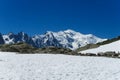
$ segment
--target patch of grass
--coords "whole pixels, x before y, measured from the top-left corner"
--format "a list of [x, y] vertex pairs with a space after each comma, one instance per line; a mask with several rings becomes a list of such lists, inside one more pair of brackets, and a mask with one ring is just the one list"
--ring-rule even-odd
[[78, 52], [81, 51], [89, 49], [96, 48], [100, 46], [97, 44], [89, 44], [87, 45], [77, 49], [76, 51]]

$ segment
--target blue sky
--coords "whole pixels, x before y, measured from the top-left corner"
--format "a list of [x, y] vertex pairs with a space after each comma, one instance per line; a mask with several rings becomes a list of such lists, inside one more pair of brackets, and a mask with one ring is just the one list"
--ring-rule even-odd
[[118, 0], [0, 0], [0, 32], [3, 33], [13, 32], [16, 33], [22, 31], [23, 31], [29, 34], [29, 35], [40, 34], [44, 33], [47, 31], [57, 31], [69, 29], [72, 29], [79, 32], [87, 34], [87, 33], [91, 33], [97, 36], [105, 38], [111, 38], [120, 35], [120, 1]]

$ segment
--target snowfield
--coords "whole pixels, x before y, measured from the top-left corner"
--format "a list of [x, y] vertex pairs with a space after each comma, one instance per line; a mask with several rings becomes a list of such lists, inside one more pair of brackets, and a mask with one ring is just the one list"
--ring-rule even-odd
[[110, 52], [108, 51], [116, 52], [116, 53], [120, 52], [120, 46], [119, 48], [120, 44], [120, 40], [113, 42], [109, 44], [103, 45], [97, 48], [85, 50], [86, 51], [82, 51], [79, 53], [96, 53], [96, 54], [100, 52]]
[[12, 53], [0, 52], [0, 80], [120, 80], [120, 59], [113, 58], [91, 57], [79, 56], [65, 55], [55, 54], [57, 55], [51, 54], [18, 54]]

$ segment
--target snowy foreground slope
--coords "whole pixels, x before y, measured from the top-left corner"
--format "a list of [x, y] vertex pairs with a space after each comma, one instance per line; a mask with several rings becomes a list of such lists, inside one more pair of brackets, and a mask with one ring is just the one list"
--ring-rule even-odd
[[120, 59], [111, 58], [93, 57], [86, 57], [76, 56], [66, 55], [62, 55], [56, 54], [58, 55], [50, 54], [23, 54], [5, 53], [0, 53], [0, 80], [120, 80]]
[[97, 48], [85, 50], [86, 51], [81, 51], [81, 53], [93, 53], [106, 52], [110, 51], [118, 53], [119, 51], [120, 53], [120, 40], [113, 42], [109, 44], [104, 45]]

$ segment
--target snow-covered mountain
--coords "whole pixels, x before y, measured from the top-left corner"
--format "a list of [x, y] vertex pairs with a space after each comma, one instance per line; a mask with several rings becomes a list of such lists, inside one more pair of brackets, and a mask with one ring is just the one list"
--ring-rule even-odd
[[102, 39], [95, 36], [91, 34], [87, 34], [85, 35], [78, 32], [76, 32], [72, 30], [68, 29], [68, 30], [56, 32], [48, 31], [44, 34], [42, 35], [36, 35], [32, 37], [28, 36], [26, 33], [22, 32], [21, 32], [17, 34], [11, 33], [4, 35], [0, 35], [3, 37], [0, 37], [0, 39], [2, 42], [0, 44], [11, 44], [21, 42], [25, 42], [32, 45], [36, 47], [42, 47], [53, 46], [57, 47], [68, 48], [74, 50], [80, 47], [84, 46], [88, 44], [92, 44], [90, 43], [94, 44], [98, 42], [101, 42], [107, 39]]
[[9, 33], [5, 35], [3, 35], [4, 44], [12, 44], [16, 43], [23, 42], [30, 44], [34, 46], [34, 42], [33, 42], [32, 38], [25, 33], [23, 32], [21, 32], [17, 34], [11, 33]]
[[85, 50], [86, 51], [81, 51], [81, 53], [96, 53], [96, 54], [100, 52], [109, 52], [109, 51], [118, 53], [119, 51], [120, 53], [120, 46], [119, 48], [120, 44], [120, 40], [113, 42], [109, 44], [103, 45], [97, 48]]
[[35, 43], [37, 43], [35, 44], [40, 46], [38, 47], [44, 46], [42, 45], [47, 46], [54, 46], [68, 48], [73, 49], [73, 50], [78, 48], [82, 46], [86, 46], [84, 45], [92, 43], [94, 44], [95, 43], [104, 41], [106, 39], [102, 39], [95, 36], [91, 34], [89, 34], [85, 35], [78, 32], [76, 32], [72, 30], [64, 30], [66, 31], [53, 32], [49, 31], [47, 32], [43, 35], [37, 35], [32, 38], [34, 42]]

